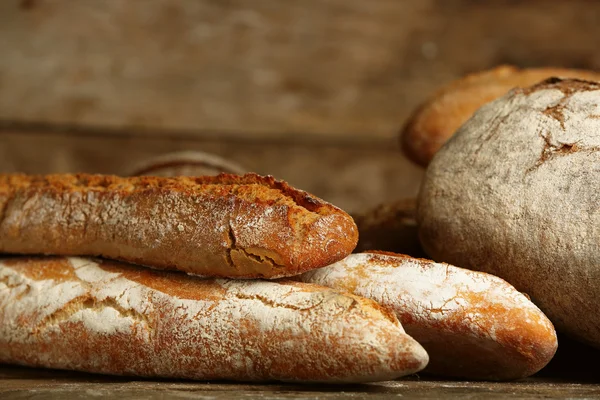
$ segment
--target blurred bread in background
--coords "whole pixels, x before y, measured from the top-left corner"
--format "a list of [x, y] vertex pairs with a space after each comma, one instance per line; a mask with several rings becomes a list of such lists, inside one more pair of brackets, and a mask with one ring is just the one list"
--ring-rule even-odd
[[146, 159], [132, 167], [130, 171], [126, 171], [125, 176], [141, 176], [145, 175], [169, 177], [180, 176], [210, 176], [217, 175], [221, 173], [238, 174], [245, 174], [248, 170], [237, 164], [222, 157], [212, 154], [199, 151], [179, 151], [165, 154]]
[[427, 166], [435, 154], [454, 133], [457, 129], [471, 117], [473, 113], [483, 105], [502, 96], [515, 87], [527, 87], [551, 77], [574, 78], [596, 81], [600, 80], [600, 72], [575, 69], [559, 68], [534, 68], [522, 69], [512, 66], [503, 65], [493, 69], [474, 73], [452, 82], [436, 91], [426, 102], [419, 106], [403, 128], [400, 136], [401, 144], [404, 154], [412, 161], [422, 166]]
[[355, 252], [361, 252], [371, 250], [378, 250], [404, 254], [419, 258], [426, 256], [419, 242], [416, 218], [416, 198], [406, 198], [397, 201], [383, 204], [362, 213], [357, 213], [353, 215], [359, 231], [359, 241]]

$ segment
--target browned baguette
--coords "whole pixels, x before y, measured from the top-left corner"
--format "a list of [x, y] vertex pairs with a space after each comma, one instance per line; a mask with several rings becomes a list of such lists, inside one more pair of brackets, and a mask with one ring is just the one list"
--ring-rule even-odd
[[432, 374], [470, 379], [505, 380], [527, 377], [538, 371], [550, 361], [557, 348], [557, 337], [552, 323], [530, 300], [505, 281], [493, 275], [464, 269], [441, 263], [390, 253], [361, 253], [351, 255], [339, 262], [324, 268], [308, 272], [300, 276], [301, 281], [327, 286], [372, 299], [394, 311], [408, 333], [424, 346], [430, 357], [430, 363], [424, 371]]
[[353, 250], [357, 242], [357, 229], [351, 217], [339, 209], [305, 192], [292, 188], [283, 182], [253, 174], [238, 176], [224, 174], [214, 177], [186, 178], [131, 177], [127, 178], [87, 174], [34, 176], [16, 175], [0, 175], [0, 252], [26, 254], [80, 255], [100, 256], [163, 269], [174, 269], [205, 276], [252, 278], [258, 277], [273, 278], [295, 275], [308, 270], [324, 266], [343, 258]]
[[385, 380], [416, 372], [427, 364], [427, 355], [420, 345], [405, 333], [395, 316], [372, 301], [318, 286], [288, 281], [234, 280], [202, 279], [175, 272], [158, 271], [115, 262], [78, 258], [51, 257], [33, 258], [16, 257], [0, 260], [0, 362], [110, 374], [209, 380], [220, 379], [251, 381], [275, 380], [321, 382], [357, 382]]
[[390, 203], [382, 204], [361, 214], [355, 214], [353, 217], [357, 225], [359, 233], [359, 241], [354, 252], [361, 252], [375, 249], [392, 252], [406, 254], [415, 257], [424, 257], [426, 256], [419, 242], [417, 225], [416, 220], [416, 199], [407, 198]]
[[561, 68], [539, 68], [521, 69], [511, 66], [501, 66], [490, 70], [471, 74], [467, 76], [452, 82], [439, 90], [428, 100], [418, 108], [401, 131], [400, 138], [402, 148], [405, 155], [414, 162], [422, 166], [427, 166], [433, 157], [442, 146], [454, 133], [461, 126], [472, 116], [475, 111], [485, 104], [502, 96], [515, 87], [527, 87], [551, 77], [564, 77], [600, 81], [600, 72]]

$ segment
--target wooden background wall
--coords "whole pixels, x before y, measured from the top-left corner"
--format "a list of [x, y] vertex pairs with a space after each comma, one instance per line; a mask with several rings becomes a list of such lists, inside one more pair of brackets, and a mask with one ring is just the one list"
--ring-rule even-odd
[[583, 0], [370, 0], [7, 0], [0, 2], [0, 172], [22, 171], [35, 173], [73, 171], [120, 173], [139, 160], [168, 151], [198, 149], [225, 156], [259, 173], [269, 173], [331, 201], [352, 212], [389, 200], [416, 195], [422, 171], [405, 160], [398, 151], [396, 133], [411, 111], [440, 85], [470, 72], [508, 63], [524, 67], [548, 65], [600, 69], [600, 2]]

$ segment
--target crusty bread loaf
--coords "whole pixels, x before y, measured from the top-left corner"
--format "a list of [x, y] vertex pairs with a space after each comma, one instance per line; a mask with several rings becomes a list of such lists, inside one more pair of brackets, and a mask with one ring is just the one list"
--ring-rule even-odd
[[273, 278], [293, 275], [332, 263], [351, 253], [357, 242], [357, 229], [351, 217], [337, 208], [305, 192], [294, 189], [283, 182], [253, 174], [241, 176], [227, 175], [197, 178], [120, 177], [96, 175], [62, 175], [32, 176], [16, 175], [0, 175], [0, 252], [28, 254], [81, 255], [101, 256], [164, 269], [176, 269], [204, 276]]
[[426, 256], [420, 244], [418, 236], [418, 230], [416, 220], [416, 199], [408, 198], [380, 205], [361, 214], [355, 214], [353, 217], [358, 228], [359, 234], [359, 240], [355, 252], [369, 251], [374, 249], [404, 254], [416, 257], [424, 257]]
[[403, 151], [408, 158], [422, 166], [427, 166], [435, 154], [446, 141], [453, 135], [456, 130], [472, 116], [475, 111], [485, 104], [502, 96], [515, 87], [526, 87], [551, 77], [560, 77], [575, 78], [600, 81], [600, 72], [561, 68], [539, 68], [521, 69], [510, 66], [501, 66], [491, 70], [475, 73], [453, 82], [437, 91], [432, 97], [418, 108], [409, 120], [401, 132], [401, 143]]
[[527, 88], [512, 90], [505, 96], [479, 109], [473, 116], [436, 155], [426, 171], [418, 203], [419, 236], [425, 250], [431, 257], [471, 269], [481, 270], [502, 277], [520, 290], [528, 293], [560, 331], [600, 348], [600, 315], [598, 308], [600, 287], [600, 82], [554, 78]]
[[427, 351], [430, 357], [429, 366], [423, 371], [439, 375], [475, 379], [505, 380], [526, 377], [536, 372], [549, 362], [558, 347], [554, 327], [542, 312], [525, 296], [503, 280], [492, 275], [459, 268], [446, 264], [394, 254], [361, 253], [350, 255], [345, 259], [328, 267], [306, 273], [299, 278], [303, 281], [345, 290], [375, 300], [394, 311], [409, 335], [415, 338]]
[[111, 374], [200, 379], [220, 379], [254, 381], [271, 380], [337, 382], [356, 382], [385, 380], [416, 372], [427, 364], [427, 355], [420, 345], [405, 334], [396, 317], [372, 301], [314, 285], [288, 281], [232, 280], [202, 279], [175, 272], [158, 271], [114, 262], [80, 258], [49, 257], [35, 258], [12, 257], [0, 259], [0, 363], [8, 363]]
[[165, 177], [184, 176], [213, 176], [221, 173], [238, 174], [243, 174], [248, 171], [240, 166], [230, 161], [216, 155], [198, 151], [183, 151], [164, 154], [144, 160], [125, 173], [126, 176], [161, 176]]

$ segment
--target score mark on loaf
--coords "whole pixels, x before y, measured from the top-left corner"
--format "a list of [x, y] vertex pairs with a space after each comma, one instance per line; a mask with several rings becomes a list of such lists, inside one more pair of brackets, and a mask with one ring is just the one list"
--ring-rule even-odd
[[357, 228], [350, 216], [338, 208], [303, 191], [292, 188], [284, 182], [254, 174], [240, 176], [223, 174], [213, 177], [138, 177], [122, 178], [114, 176], [76, 174], [37, 176], [0, 174], [0, 253], [100, 256], [163, 269], [174, 269], [205, 276], [241, 278], [276, 278], [294, 275], [335, 262], [350, 254], [358, 240]]
[[446, 264], [389, 253], [358, 253], [328, 267], [305, 273], [299, 278], [303, 281], [326, 286], [372, 299], [394, 311], [408, 334], [421, 343], [430, 356], [430, 362], [425, 371], [439, 375], [473, 379], [505, 380], [522, 378], [534, 374], [548, 363], [557, 349], [557, 339], [552, 323], [528, 298], [502, 279], [489, 274], [467, 270]]
[[596, 81], [600, 81], [600, 72], [595, 71], [561, 68], [532, 68], [520, 69], [513, 66], [504, 65], [496, 68], [471, 74], [452, 82], [441, 88], [428, 100], [417, 108], [402, 130], [400, 136], [401, 143], [404, 154], [416, 164], [426, 167], [432, 160], [434, 156], [462, 125], [468, 121], [479, 108], [505, 95], [513, 88], [525, 88], [552, 77], [575, 78]]

